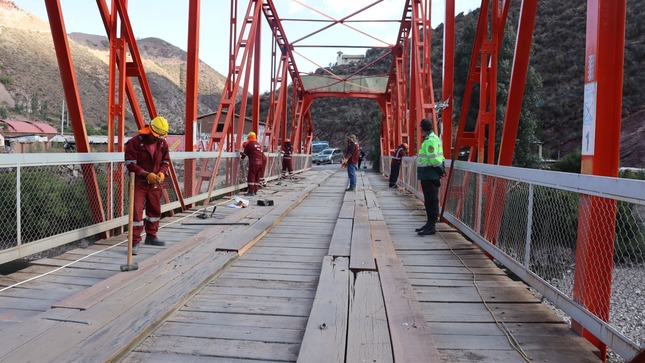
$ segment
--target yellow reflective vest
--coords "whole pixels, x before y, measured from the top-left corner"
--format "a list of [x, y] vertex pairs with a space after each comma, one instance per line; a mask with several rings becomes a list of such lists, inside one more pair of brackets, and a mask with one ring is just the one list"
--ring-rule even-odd
[[445, 171], [442, 141], [434, 132], [430, 132], [425, 137], [416, 159], [417, 171], [417, 176], [418, 180], [439, 180], [444, 172]]

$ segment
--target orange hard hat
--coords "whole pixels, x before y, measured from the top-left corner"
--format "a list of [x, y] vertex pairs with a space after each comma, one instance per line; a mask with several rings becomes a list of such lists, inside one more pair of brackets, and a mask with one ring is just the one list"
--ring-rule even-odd
[[408, 144], [406, 143], [402, 143], [401, 145], [404, 149], [408, 149]]
[[290, 139], [288, 138], [287, 137], [284, 141], [284, 143], [290, 143]]

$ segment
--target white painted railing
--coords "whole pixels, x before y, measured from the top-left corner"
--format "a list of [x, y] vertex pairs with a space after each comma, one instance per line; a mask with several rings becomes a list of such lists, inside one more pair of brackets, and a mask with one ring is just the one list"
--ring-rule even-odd
[[[449, 188], [443, 217], [451, 224], [556, 306], [623, 358], [628, 359], [645, 346], [645, 324], [642, 313], [645, 309], [645, 181], [489, 165], [456, 161], [450, 185], [442, 185], [441, 196]], [[578, 285], [598, 283], [597, 277], [580, 270], [581, 263], [576, 260], [579, 247], [578, 225], [580, 221], [597, 220], [595, 231], [614, 237], [613, 257], [610, 261], [594, 260], [591, 264], [604, 265], [611, 274], [610, 282], [605, 286], [596, 286], [593, 290], [610, 291], [610, 317], [604, 321], [574, 299], [574, 279]], [[399, 183], [419, 198], [423, 198], [417, 184], [414, 157], [403, 158]], [[580, 203], [592, 196], [600, 206], [616, 212], [586, 217], [589, 209], [579, 207]], [[497, 185], [499, 192], [496, 197], [504, 203], [488, 203], [492, 195], [490, 185]], [[381, 164], [383, 174], [389, 175], [391, 157], [384, 157]], [[492, 229], [489, 224], [493, 218], [498, 226]], [[495, 207], [486, 210], [486, 205]], [[591, 296], [599, 301], [603, 298]]]
[[[0, 264], [8, 262], [69, 243], [124, 227], [128, 221], [127, 213], [128, 197], [127, 192], [120, 192], [126, 182], [123, 153], [47, 153], [43, 154], [4, 154], [0, 160]], [[176, 190], [170, 178], [166, 178], [164, 188], [167, 192], [162, 205], [163, 212], [180, 209], [179, 192], [183, 197], [185, 205], [204, 202], [208, 197], [208, 181], [203, 182], [197, 194], [192, 196], [184, 196], [184, 168], [187, 164], [195, 167], [193, 185], [197, 185], [203, 164], [210, 169], [205, 174], [212, 175], [212, 169], [219, 154], [215, 152], [197, 152], [191, 153], [179, 152], [171, 155], [180, 191]], [[238, 153], [222, 153], [210, 199], [246, 188], [246, 160], [241, 161]], [[270, 153], [265, 172], [267, 181], [280, 178], [281, 163], [280, 155]], [[293, 157], [294, 171], [300, 172], [311, 167], [310, 156], [300, 154]], [[88, 197], [88, 183], [94, 194], [99, 193], [100, 197]]]

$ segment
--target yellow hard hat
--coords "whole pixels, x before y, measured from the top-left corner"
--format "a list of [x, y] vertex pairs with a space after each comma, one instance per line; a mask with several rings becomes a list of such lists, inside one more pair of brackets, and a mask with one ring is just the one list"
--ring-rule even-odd
[[163, 117], [159, 116], [155, 118], [150, 122], [150, 127], [154, 136], [159, 137], [166, 137], [168, 133], [169, 126], [167, 120]]
[[252, 141], [256, 141], [257, 139], [256, 134], [253, 132], [249, 132], [247, 138], [248, 140]]

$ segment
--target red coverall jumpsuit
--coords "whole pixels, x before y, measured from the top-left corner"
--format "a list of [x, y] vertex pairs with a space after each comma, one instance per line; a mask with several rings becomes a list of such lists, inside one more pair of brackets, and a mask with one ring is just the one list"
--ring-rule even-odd
[[125, 164], [128, 170], [135, 173], [135, 189], [133, 223], [133, 245], [138, 245], [142, 239], [141, 234], [144, 228], [143, 211], [145, 206], [147, 218], [145, 222], [145, 229], [147, 237], [152, 238], [156, 238], [161, 214], [161, 205], [160, 201], [162, 193], [163, 186], [159, 184], [149, 184], [146, 179], [146, 175], [151, 172], [156, 174], [161, 172], [168, 176], [169, 163], [170, 161], [168, 149], [168, 145], [165, 139], [140, 134], [127, 141], [125, 149]]
[[266, 187], [266, 182], [265, 175], [266, 167], [268, 163], [268, 158], [266, 154], [262, 153], [263, 162], [262, 163], [262, 167], [259, 173], [260, 179], [259, 177], [259, 182], [261, 188]]
[[257, 193], [260, 183], [260, 178], [263, 176], [259, 173], [263, 170], [263, 153], [260, 144], [256, 141], [248, 141], [244, 149], [244, 154], [249, 158], [249, 164], [247, 176], [247, 180], [248, 188], [249, 192]]
[[288, 176], [292, 177], [293, 175], [293, 171], [292, 158], [293, 148], [291, 144], [289, 143], [285, 143], [282, 151], [283, 151], [282, 169], [283, 177], [287, 177]]

